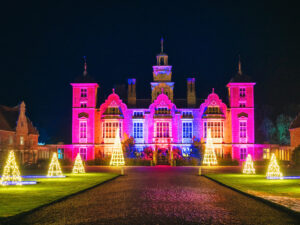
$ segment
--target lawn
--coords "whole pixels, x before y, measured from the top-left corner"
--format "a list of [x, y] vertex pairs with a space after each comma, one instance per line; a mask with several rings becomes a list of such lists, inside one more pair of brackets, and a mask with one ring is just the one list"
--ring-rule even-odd
[[288, 180], [267, 180], [264, 175], [256, 175], [234, 174], [207, 174], [206, 176], [226, 185], [247, 193], [260, 196], [264, 195], [267, 196], [282, 196], [294, 198], [300, 198], [300, 179]]
[[39, 182], [38, 184], [34, 185], [12, 186], [0, 186], [0, 217], [6, 217], [13, 216], [20, 213], [28, 211], [43, 205], [47, 204], [64, 197], [78, 192], [94, 186], [118, 176], [117, 174], [103, 173], [88, 173], [84, 174], [79, 174], [75, 175], [71, 174], [64, 174], [68, 177], [64, 178], [55, 178], [33, 179], [23, 179], [26, 180], [35, 180]]

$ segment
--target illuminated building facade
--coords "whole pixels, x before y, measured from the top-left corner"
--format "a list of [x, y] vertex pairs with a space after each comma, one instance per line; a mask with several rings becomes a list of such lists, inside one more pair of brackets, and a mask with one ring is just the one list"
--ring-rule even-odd
[[243, 74], [240, 61], [237, 73], [227, 85], [229, 96], [229, 103], [228, 107], [213, 90], [204, 101], [196, 99], [195, 78], [187, 78], [187, 96], [186, 100], [174, 99], [174, 82], [172, 82], [172, 66], [168, 64], [168, 55], [164, 53], [162, 44], [161, 53], [156, 56], [158, 62], [153, 68], [153, 82], [151, 82], [151, 99], [136, 99], [136, 79], [128, 79], [128, 95], [127, 100], [123, 100], [113, 91], [101, 105], [97, 108], [97, 93], [99, 86], [88, 74], [86, 68], [86, 62], [84, 73], [75, 82], [71, 84], [73, 89], [72, 144], [64, 148], [64, 157], [74, 159], [79, 152], [83, 160], [88, 160], [111, 155], [116, 129], [120, 129], [120, 138], [133, 137], [135, 141], [135, 148], [140, 152], [146, 147], [163, 154], [169, 153], [175, 148], [181, 150], [183, 156], [187, 156], [190, 152], [194, 139], [205, 142], [208, 129], [211, 129], [211, 133], [216, 149], [217, 156], [223, 158], [231, 158], [244, 161], [249, 153], [255, 159], [263, 157], [260, 150], [258, 156], [255, 151], [254, 124], [254, 84], [249, 77]]

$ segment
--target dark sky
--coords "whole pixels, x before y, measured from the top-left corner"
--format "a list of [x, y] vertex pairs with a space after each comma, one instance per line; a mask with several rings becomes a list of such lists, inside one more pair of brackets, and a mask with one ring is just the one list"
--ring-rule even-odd
[[242, 1], [237, 3], [210, 1], [146, 1], [135, 2], [119, 1], [101, 1], [48, 1], [36, 1], [12, 1], [1, 6], [0, 61], [1, 71], [0, 94], [0, 104], [12, 106], [19, 104], [22, 99], [26, 102], [29, 116], [40, 131], [42, 140], [53, 141], [62, 140], [69, 143], [71, 134], [71, 87], [69, 83], [83, 71], [83, 58], [86, 54], [88, 62], [88, 72], [99, 82], [102, 99], [109, 94], [115, 83], [126, 83], [127, 78], [133, 77], [137, 78], [138, 98], [150, 98], [150, 82], [152, 78], [152, 66], [155, 62], [155, 56], [160, 50], [160, 38], [165, 37], [165, 51], [169, 56], [169, 64], [173, 65], [173, 81], [175, 81], [175, 98], [182, 98], [186, 96], [186, 77], [197, 77], [196, 89], [198, 98], [206, 98], [212, 88], [226, 101], [226, 90], [225, 86], [236, 71], [238, 54], [241, 55], [244, 72], [252, 77], [257, 83], [255, 88], [256, 96], [255, 102], [259, 105], [271, 105], [280, 114], [284, 105], [299, 104], [300, 94], [299, 88], [300, 64], [300, 26], [299, 7], [289, 2]]

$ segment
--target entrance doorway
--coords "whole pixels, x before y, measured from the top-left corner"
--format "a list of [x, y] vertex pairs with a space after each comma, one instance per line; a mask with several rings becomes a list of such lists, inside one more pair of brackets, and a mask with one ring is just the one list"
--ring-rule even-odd
[[157, 154], [157, 165], [170, 165], [169, 160], [170, 156], [169, 155], [169, 150], [167, 148], [163, 149], [161, 148], [162, 149], [158, 149]]

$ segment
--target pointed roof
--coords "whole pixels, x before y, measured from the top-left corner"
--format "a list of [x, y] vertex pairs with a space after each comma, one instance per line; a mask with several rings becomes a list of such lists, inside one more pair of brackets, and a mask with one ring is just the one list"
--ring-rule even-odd
[[239, 57], [238, 68], [237, 72], [234, 77], [232, 77], [229, 83], [249, 83], [253, 82], [251, 78], [247, 75], [245, 75], [242, 71], [242, 66], [240, 56]]
[[[14, 106], [16, 107], [11, 107], [0, 105], [0, 130], [11, 131], [15, 132], [16, 131], [17, 123], [19, 118], [20, 110], [20, 105]], [[38, 134], [38, 131], [36, 127], [34, 127], [32, 123], [28, 117], [26, 115], [28, 127], [28, 133], [31, 134]]]
[[84, 56], [84, 69], [83, 74], [78, 76], [75, 80], [74, 83], [96, 83], [96, 81], [88, 74], [87, 69], [87, 65], [86, 56]]
[[292, 122], [290, 126], [290, 129], [299, 128], [300, 128], [300, 112], [297, 116]]
[[161, 51], [158, 55], [157, 53], [157, 56], [169, 56], [165, 53], [164, 52], [164, 47], [163, 42], [164, 44], [164, 40], [165, 39], [161, 38]]

